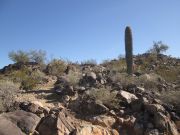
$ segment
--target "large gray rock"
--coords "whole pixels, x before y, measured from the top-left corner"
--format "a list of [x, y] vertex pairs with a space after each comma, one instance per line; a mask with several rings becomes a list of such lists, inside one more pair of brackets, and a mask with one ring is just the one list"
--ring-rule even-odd
[[118, 92], [117, 97], [121, 98], [127, 102], [127, 103], [131, 103], [133, 101], [138, 99], [135, 95], [130, 93], [126, 91], [121, 90], [121, 91]]
[[32, 113], [23, 111], [22, 110], [18, 110], [18, 111], [7, 113], [1, 114], [0, 117], [0, 135], [22, 135], [29, 134], [34, 132], [36, 127], [40, 120], [40, 118], [36, 115]]

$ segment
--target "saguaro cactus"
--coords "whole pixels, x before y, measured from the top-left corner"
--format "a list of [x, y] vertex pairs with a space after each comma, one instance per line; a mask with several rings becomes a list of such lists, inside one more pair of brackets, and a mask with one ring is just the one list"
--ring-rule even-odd
[[130, 76], [133, 72], [133, 43], [132, 39], [133, 41], [132, 36], [132, 32], [130, 27], [128, 25], [125, 30], [125, 46], [126, 58], [127, 68], [127, 72]]

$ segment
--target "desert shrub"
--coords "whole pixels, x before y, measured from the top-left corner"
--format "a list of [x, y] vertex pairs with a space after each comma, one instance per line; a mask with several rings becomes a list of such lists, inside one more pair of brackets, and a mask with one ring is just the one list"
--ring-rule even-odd
[[140, 60], [142, 61], [142, 63], [137, 65], [137, 70], [138, 72], [142, 72], [146, 73], [149, 72], [150, 68], [157, 60], [157, 55], [152, 53], [151, 52], [148, 56], [143, 58], [143, 56]]
[[33, 71], [27, 68], [23, 68], [23, 69], [16, 71], [14, 71], [11, 75], [11, 77], [13, 81], [21, 84], [20, 88], [26, 90], [30, 90], [34, 88], [39, 84], [44, 83], [42, 82], [46, 81], [46, 77], [44, 73], [38, 70]]
[[22, 51], [23, 50], [19, 50], [16, 52], [13, 51], [8, 54], [10, 59], [14, 62], [17, 63], [25, 63], [30, 61], [30, 60], [28, 52]]
[[40, 64], [44, 64], [46, 59], [46, 52], [42, 50], [31, 50], [29, 53], [30, 60], [31, 62], [35, 62]]
[[47, 65], [46, 72], [51, 75], [58, 76], [63, 74], [67, 67], [67, 66], [66, 62], [60, 59], [54, 59]]
[[116, 97], [117, 93], [115, 92], [111, 92], [109, 88], [102, 88], [98, 89], [92, 88], [92, 89], [86, 92], [86, 93], [89, 97], [94, 99], [98, 101], [100, 101], [105, 105], [111, 108], [117, 108], [118, 110], [119, 106], [119, 102], [117, 98]]
[[179, 114], [180, 114], [180, 99], [179, 101], [180, 95], [180, 91], [172, 91], [168, 90], [170, 91], [162, 92], [160, 97], [159, 97], [163, 102], [167, 104], [171, 104], [175, 106]]
[[158, 82], [159, 84], [159, 79], [163, 80], [162, 79], [159, 75], [158, 75], [154, 73], [150, 74], [144, 74], [138, 77], [136, 76], [129, 76], [128, 74], [124, 73], [119, 73], [117, 72], [113, 73], [114, 72], [110, 73], [110, 77], [113, 82], [115, 83], [119, 83], [124, 87], [125, 87], [131, 84], [135, 84], [137, 86], [142, 87], [142, 86], [147, 90], [157, 91], [158, 87], [157, 89]]
[[82, 78], [82, 74], [78, 72], [76, 72], [70, 71], [69, 74], [66, 75], [70, 85], [75, 86], [80, 82], [78, 81]]
[[126, 63], [125, 59], [118, 59], [120, 60], [109, 61], [111, 62], [106, 61], [103, 63], [101, 64], [106, 67], [112, 71], [119, 72], [126, 72]]
[[37, 86], [37, 84], [36, 79], [35, 81], [33, 77], [28, 77], [26, 78], [25, 78], [22, 80], [20, 88], [26, 90], [31, 90]]
[[36, 83], [40, 84], [46, 82], [47, 80], [47, 78], [44, 72], [39, 71], [41, 70], [35, 70], [37, 71], [32, 71], [30, 76], [36, 81]]
[[33, 50], [29, 51], [25, 52], [27, 51], [18, 50], [17, 52], [13, 51], [12, 50], [9, 54], [9, 57], [13, 62], [18, 63], [34, 62], [38, 63], [39, 64], [44, 64], [46, 57], [46, 52], [41, 50]]
[[159, 54], [167, 51], [169, 47], [167, 47], [169, 46], [163, 43], [161, 42], [163, 41], [159, 41], [157, 42], [153, 42], [153, 47], [149, 50], [146, 52], [156, 54], [158, 55]]
[[113, 71], [110, 75], [111, 80], [115, 83], [120, 83], [124, 86], [128, 86], [126, 85], [131, 84], [135, 83], [135, 77], [131, 76], [127, 75], [129, 74], [116, 72], [114, 74]]
[[23, 68], [20, 70], [15, 71], [10, 74], [10, 79], [11, 77], [13, 81], [19, 83], [17, 82], [21, 83], [24, 79], [29, 77], [30, 73], [30, 72], [27, 68]]
[[13, 104], [15, 100], [15, 98], [17, 94], [19, 87], [19, 86], [11, 81], [1, 80], [0, 81], [0, 112], [10, 111], [13, 107]]
[[157, 74], [158, 74], [168, 82], [173, 82], [177, 80], [178, 78], [179, 73], [180, 75], [180, 68], [175, 68], [171, 67], [171, 69], [169, 69], [164, 66], [161, 66], [155, 70]]
[[94, 66], [97, 65], [97, 61], [94, 59], [88, 59], [90, 60], [86, 60], [80, 63], [83, 65], [90, 65]]

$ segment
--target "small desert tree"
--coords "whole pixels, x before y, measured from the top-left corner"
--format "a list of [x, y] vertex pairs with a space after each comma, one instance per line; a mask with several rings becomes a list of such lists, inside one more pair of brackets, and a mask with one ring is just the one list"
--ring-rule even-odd
[[149, 51], [148, 49], [148, 53], [150, 53], [158, 55], [165, 52], [169, 49], [168, 45], [167, 45], [163, 43], [161, 42], [163, 41], [159, 41], [157, 42], [153, 42], [153, 46]]
[[29, 53], [30, 60], [31, 62], [35, 62], [39, 64], [44, 64], [46, 59], [46, 52], [42, 50], [31, 50]]
[[27, 52], [20, 50], [16, 51], [18, 52], [11, 51], [8, 55], [11, 60], [16, 63], [20, 63], [23, 62], [21, 63], [29, 62], [30, 61], [29, 54]]
[[14, 52], [16, 51], [12, 51], [9, 53], [9, 57], [13, 62], [18, 63], [34, 62], [38, 63], [39, 64], [44, 64], [46, 59], [46, 52], [42, 50], [33, 50], [26, 52], [27, 51], [17, 50], [19, 51]]

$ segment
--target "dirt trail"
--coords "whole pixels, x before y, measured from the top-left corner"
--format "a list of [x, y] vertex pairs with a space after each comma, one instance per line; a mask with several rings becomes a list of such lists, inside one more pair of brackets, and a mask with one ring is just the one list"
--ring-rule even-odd
[[21, 102], [26, 102], [24, 101], [31, 102], [37, 101], [41, 103], [42, 103], [43, 106], [50, 107], [54, 106], [57, 103], [55, 102], [51, 102], [51, 100], [49, 98], [52, 96], [54, 96], [54, 94], [53, 90], [52, 90], [56, 81], [57, 80], [54, 80], [50, 79], [50, 80], [47, 84], [43, 85], [36, 86], [38, 87], [35, 90], [25, 91], [21, 93], [20, 92], [16, 99], [16, 101]]

